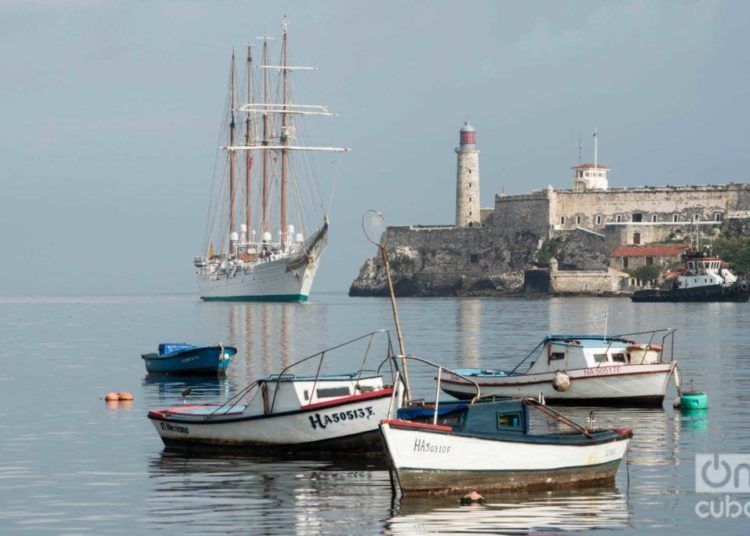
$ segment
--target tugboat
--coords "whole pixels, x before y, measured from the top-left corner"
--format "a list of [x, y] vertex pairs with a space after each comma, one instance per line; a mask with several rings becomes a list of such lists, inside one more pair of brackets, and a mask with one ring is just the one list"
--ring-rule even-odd
[[728, 268], [727, 263], [705, 251], [689, 251], [683, 254], [683, 267], [667, 276], [662, 288], [656, 289], [646, 289], [637, 291], [630, 297], [633, 302], [716, 302], [720, 301], [747, 302], [750, 297], [750, 286], [746, 280], [740, 280]]

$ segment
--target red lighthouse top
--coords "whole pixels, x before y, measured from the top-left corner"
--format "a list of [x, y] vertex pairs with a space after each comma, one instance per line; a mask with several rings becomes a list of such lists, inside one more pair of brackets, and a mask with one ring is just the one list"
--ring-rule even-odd
[[467, 120], [464, 125], [460, 131], [460, 145], [472, 145], [476, 144], [476, 133], [474, 127], [470, 125]]

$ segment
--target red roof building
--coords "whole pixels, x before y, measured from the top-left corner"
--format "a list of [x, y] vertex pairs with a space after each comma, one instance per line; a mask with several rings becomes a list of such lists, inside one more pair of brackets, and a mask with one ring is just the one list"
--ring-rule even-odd
[[622, 270], [635, 268], [646, 265], [657, 265], [663, 267], [680, 260], [682, 255], [690, 246], [687, 244], [652, 244], [650, 245], [630, 245], [617, 247], [611, 254], [611, 266], [616, 269]]

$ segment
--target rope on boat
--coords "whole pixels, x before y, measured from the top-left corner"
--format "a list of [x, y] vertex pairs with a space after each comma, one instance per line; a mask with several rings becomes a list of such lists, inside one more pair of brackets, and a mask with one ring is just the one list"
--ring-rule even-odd
[[569, 419], [560, 413], [546, 406], [544, 406], [535, 400], [530, 398], [524, 398], [523, 403], [538, 410], [548, 416], [572, 428], [586, 436], [587, 438], [591, 439], [592, 437], [591, 433], [584, 427]]
[[256, 380], [228, 399], [205, 417], [207, 420], [214, 416], [223, 409], [226, 408], [226, 409], [222, 414], [227, 412], [238, 402], [248, 394], [253, 389], [259, 384]]
[[526, 360], [530, 357], [541, 347], [547, 342], [546, 338], [541, 342], [528, 353], [524, 359], [519, 362], [510, 372], [511, 373], [515, 372]]

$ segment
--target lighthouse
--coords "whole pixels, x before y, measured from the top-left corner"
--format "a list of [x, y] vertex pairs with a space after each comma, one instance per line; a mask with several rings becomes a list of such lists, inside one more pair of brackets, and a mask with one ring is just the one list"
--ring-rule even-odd
[[456, 214], [455, 226], [460, 227], [478, 225], [480, 220], [479, 178], [478, 159], [479, 151], [476, 145], [476, 132], [467, 120], [460, 131], [460, 145], [455, 149], [457, 154]]

